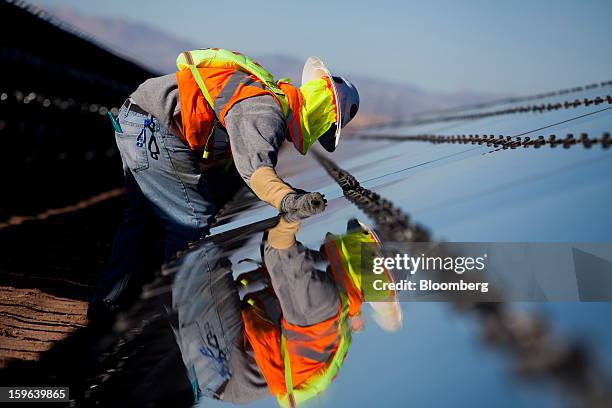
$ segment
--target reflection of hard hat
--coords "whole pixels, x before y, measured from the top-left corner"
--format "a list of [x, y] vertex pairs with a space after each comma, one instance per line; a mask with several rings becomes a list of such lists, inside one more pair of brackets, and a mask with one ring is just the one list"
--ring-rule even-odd
[[359, 107], [359, 95], [357, 89], [351, 82], [340, 76], [333, 76], [324, 64], [318, 57], [312, 56], [306, 62], [303, 69], [302, 80], [302, 85], [311, 80], [318, 79], [326, 77], [330, 77], [336, 103], [336, 125], [318, 139], [325, 149], [329, 151], [334, 151], [338, 144], [341, 132], [341, 128], [345, 127], [356, 115]]
[[396, 299], [390, 299], [383, 302], [368, 302], [372, 310], [372, 317], [379, 327], [386, 331], [393, 332], [398, 331], [402, 326], [402, 311], [399, 304]]
[[[370, 305], [372, 318], [383, 330], [391, 332], [399, 330], [402, 326], [402, 312], [395, 291], [389, 290], [384, 291], [374, 290], [372, 285], [375, 279], [393, 283], [394, 279], [390, 271], [386, 270], [380, 276], [372, 273], [372, 263], [375, 257], [382, 257], [382, 243], [374, 230], [364, 223], [356, 219], [350, 219], [347, 224], [347, 231], [345, 235], [338, 236], [328, 233], [325, 241], [335, 241], [339, 249], [338, 254], [343, 267], [342, 269], [347, 272], [353, 283], [360, 291], [361, 299]], [[354, 326], [363, 329], [363, 321], [357, 320]], [[335, 266], [330, 259], [330, 265]]]

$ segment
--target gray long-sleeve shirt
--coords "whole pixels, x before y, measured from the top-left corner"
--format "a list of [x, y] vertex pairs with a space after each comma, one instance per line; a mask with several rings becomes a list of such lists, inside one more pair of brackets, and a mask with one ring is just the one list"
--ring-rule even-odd
[[266, 242], [264, 246], [264, 261], [271, 280], [274, 292], [279, 301], [284, 319], [291, 324], [301, 326], [310, 326], [328, 320], [337, 314], [340, 304], [337, 286], [330, 274], [316, 268], [316, 257], [313, 251], [305, 247], [299, 242], [286, 249], [278, 249], [273, 247]]
[[[228, 134], [235, 166], [243, 179], [250, 187], [250, 178], [254, 171], [263, 166], [272, 167], [276, 166], [279, 149], [285, 139], [287, 130], [285, 118], [279, 105], [272, 95], [262, 95], [246, 99], [234, 105], [226, 115], [225, 120], [227, 134], [221, 127], [215, 130], [215, 145], [222, 142]], [[178, 86], [175, 74], [171, 74], [149, 79], [140, 85], [129, 97], [137, 105], [155, 117], [169, 129], [172, 129], [174, 119], [180, 112], [180, 105], [178, 97]]]

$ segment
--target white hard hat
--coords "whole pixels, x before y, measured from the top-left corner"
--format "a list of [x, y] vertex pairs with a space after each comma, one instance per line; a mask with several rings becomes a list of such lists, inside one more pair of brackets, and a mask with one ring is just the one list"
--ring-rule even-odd
[[340, 76], [333, 76], [321, 60], [321, 59], [315, 56], [310, 56], [306, 62], [303, 69], [302, 80], [302, 85], [311, 80], [329, 77], [331, 81], [337, 107], [336, 115], [337, 119], [336, 125], [324, 135], [319, 138], [319, 141], [327, 151], [334, 151], [340, 140], [341, 128], [345, 127], [356, 115], [359, 107], [359, 95], [357, 89], [351, 82]]

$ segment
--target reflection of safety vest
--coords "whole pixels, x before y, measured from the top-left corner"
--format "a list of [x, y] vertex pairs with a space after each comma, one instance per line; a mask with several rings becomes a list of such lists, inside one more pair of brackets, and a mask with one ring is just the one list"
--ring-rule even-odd
[[268, 94], [273, 96], [279, 104], [287, 120], [290, 139], [299, 151], [303, 152], [303, 144], [300, 118], [302, 102], [302, 97], [298, 89], [289, 83], [275, 80], [273, 76], [249, 57], [231, 51], [215, 48], [182, 52], [177, 59], [177, 77], [183, 136], [193, 151], [203, 149], [203, 159], [209, 158], [211, 148], [210, 143], [217, 122], [225, 127], [225, 116], [234, 104], [251, 97]]
[[270, 320], [265, 312], [265, 308], [254, 297], [248, 298], [248, 306], [242, 312], [245, 331], [245, 335], [253, 350], [256, 362], [266, 380], [271, 393], [275, 396], [282, 407], [295, 407], [299, 404], [314, 397], [325, 390], [337, 374], [342, 365], [351, 341], [351, 336], [347, 320], [348, 310], [348, 299], [341, 293], [341, 306], [336, 316], [322, 322], [306, 327], [292, 325], [283, 318], [280, 325]]
[[348, 318], [358, 314], [363, 301], [359, 268], [362, 261], [362, 244], [376, 244], [374, 235], [360, 231], [340, 236], [328, 241], [324, 244], [324, 250], [329, 262], [332, 275], [337, 285], [341, 303], [338, 313], [330, 319], [307, 327], [295, 326], [281, 318], [280, 326], [269, 318], [266, 309], [266, 305], [254, 296], [248, 298], [247, 302], [248, 306], [242, 311], [246, 337], [253, 349], [255, 359], [272, 393], [282, 407], [294, 407], [301, 403], [314, 397], [325, 390], [337, 374], [346, 356], [351, 340]]
[[349, 317], [353, 316], [359, 312], [362, 302], [383, 301], [389, 301], [395, 297], [395, 292], [386, 290], [374, 290], [372, 284], [374, 280], [381, 280], [387, 282], [394, 281], [386, 267], [383, 274], [378, 275], [374, 274], [372, 269], [374, 257], [380, 257], [380, 243], [376, 235], [370, 230], [366, 228], [340, 236], [334, 236], [326, 241], [323, 247], [326, 257], [330, 264], [334, 279], [342, 285], [350, 300]]

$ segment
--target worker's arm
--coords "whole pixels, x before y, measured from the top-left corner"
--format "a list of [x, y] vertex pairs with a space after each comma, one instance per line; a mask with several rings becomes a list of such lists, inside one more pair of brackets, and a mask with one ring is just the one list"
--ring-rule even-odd
[[268, 271], [274, 291], [279, 301], [285, 320], [293, 325], [308, 326], [330, 319], [338, 313], [340, 303], [337, 286], [329, 274], [316, 268], [315, 264], [318, 260], [311, 251], [295, 239], [300, 224], [289, 222], [281, 218], [279, 224], [268, 231], [267, 238], [264, 245], [264, 262]]
[[281, 179], [276, 173], [272, 167], [262, 166], [252, 173], [250, 186], [253, 191], [261, 200], [266, 202], [274, 207], [279, 211], [283, 211], [282, 204], [284, 199], [290, 194], [295, 194], [296, 192]]
[[233, 106], [225, 117], [225, 123], [229, 138], [235, 165], [242, 178], [258, 197], [282, 212], [292, 213], [295, 220], [304, 218], [322, 211], [325, 206], [325, 201], [319, 193], [298, 194], [278, 176], [274, 169], [277, 162], [278, 152], [285, 138], [286, 130], [285, 118], [276, 100], [270, 95], [252, 97], [242, 101]]

